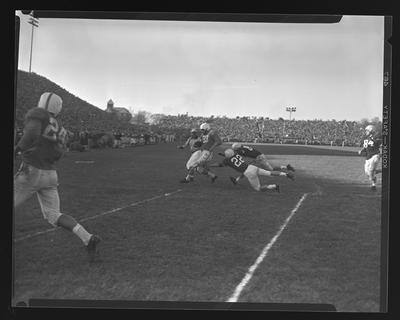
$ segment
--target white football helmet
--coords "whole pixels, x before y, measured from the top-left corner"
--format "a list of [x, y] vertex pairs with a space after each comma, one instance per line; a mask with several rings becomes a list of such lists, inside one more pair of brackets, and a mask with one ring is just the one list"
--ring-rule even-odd
[[233, 143], [232, 145], [232, 149], [235, 150], [236, 150], [242, 147], [242, 144], [240, 143]]
[[57, 95], [53, 93], [48, 92], [44, 92], [41, 96], [38, 103], [38, 107], [44, 109], [50, 113], [52, 113], [55, 117], [61, 112], [62, 108], [62, 99]]
[[203, 132], [208, 132], [211, 128], [209, 124], [207, 123], [202, 123], [200, 126], [200, 130], [205, 131]]
[[233, 156], [234, 156], [235, 153], [234, 150], [229, 148], [230, 149], [226, 149], [224, 152], [225, 157], [229, 158]]
[[368, 135], [375, 131], [375, 126], [373, 125], [367, 125], [365, 128], [365, 133]]

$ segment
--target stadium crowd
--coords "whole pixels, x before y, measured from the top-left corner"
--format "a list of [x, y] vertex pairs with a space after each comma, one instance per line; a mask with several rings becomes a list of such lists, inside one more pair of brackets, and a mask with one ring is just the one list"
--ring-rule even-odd
[[281, 118], [276, 120], [260, 117], [238, 117], [234, 118], [222, 117], [213, 117], [209, 118], [184, 115], [177, 116], [166, 116], [160, 119], [157, 126], [161, 129], [165, 128], [178, 130], [196, 128], [203, 122], [210, 122], [219, 133], [224, 141], [260, 142], [283, 143], [312, 144], [335, 145], [358, 146], [362, 137], [365, 124], [361, 122], [341, 120], [343, 121], [330, 120], [326, 121], [322, 120], [285, 120]]
[[[217, 130], [223, 141], [286, 143], [358, 146], [364, 131], [365, 121], [307, 120], [298, 120], [270, 119], [266, 117], [237, 117], [233, 118], [223, 117], [197, 117], [186, 114], [180, 115], [160, 115], [150, 123], [142, 122], [134, 124], [127, 121], [121, 121], [113, 114], [108, 113], [79, 98], [40, 75], [19, 71], [18, 76], [17, 104], [15, 118], [16, 140], [20, 137], [22, 133], [24, 115], [32, 106], [36, 105], [39, 97], [44, 91], [51, 91], [63, 97], [63, 111], [59, 117], [60, 122], [68, 131], [70, 142], [79, 145], [81, 149], [101, 147], [122, 147], [175, 141], [181, 143], [188, 137], [190, 129], [199, 127], [201, 123], [208, 122]], [[381, 128], [381, 123], [375, 123], [376, 127]]]
[[[365, 124], [356, 121], [316, 120], [285, 120], [281, 118], [276, 120], [258, 117], [238, 117], [234, 118], [222, 117], [196, 117], [185, 115], [159, 117], [157, 123], [136, 125], [124, 122], [110, 122], [95, 116], [77, 120], [69, 115], [62, 118], [63, 125], [70, 133], [70, 143], [80, 144], [85, 149], [103, 147], [113, 147], [118, 148], [122, 147], [172, 142], [181, 142], [185, 140], [191, 128], [198, 128], [200, 123], [209, 122], [219, 133], [224, 142], [259, 142], [327, 145], [350, 146], [359, 146]], [[17, 138], [22, 134], [21, 130], [17, 130]]]

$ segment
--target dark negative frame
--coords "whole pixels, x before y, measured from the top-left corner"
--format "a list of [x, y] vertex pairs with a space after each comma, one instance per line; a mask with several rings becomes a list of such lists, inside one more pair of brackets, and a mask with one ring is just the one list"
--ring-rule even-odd
[[[267, 23], [338, 23], [343, 15], [299, 14], [265, 14], [209, 13], [177, 12], [132, 12], [110, 11], [70, 11], [48, 10], [34, 10], [32, 15], [36, 18], [111, 19], [144, 20], [206, 21], [252, 22]], [[146, 309], [187, 310], [240, 310], [313, 312], [315, 313], [337, 311], [333, 305], [325, 304], [276, 303], [239, 303], [213, 302], [209, 303], [195, 302], [135, 301], [99, 300], [69, 300], [47, 299], [31, 299], [27, 305], [19, 304], [11, 308], [20, 309], [25, 307], [40, 308], [82, 308], [111, 309]], [[390, 161], [391, 119], [392, 58], [392, 48], [391, 44], [393, 17], [384, 15], [384, 46], [382, 120], [382, 134], [383, 138], [382, 157], [382, 187], [381, 210], [381, 253], [380, 313], [388, 313], [388, 292], [389, 242]], [[15, 21], [14, 56], [14, 119], [15, 117], [19, 43], [19, 33], [20, 21], [17, 15]], [[25, 14], [29, 14], [32, 10], [21, 10]]]

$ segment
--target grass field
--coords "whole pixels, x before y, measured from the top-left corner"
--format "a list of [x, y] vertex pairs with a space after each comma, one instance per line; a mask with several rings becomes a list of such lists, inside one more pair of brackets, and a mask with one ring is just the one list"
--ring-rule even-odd
[[206, 176], [197, 176], [193, 183], [183, 185], [178, 182], [185, 174], [184, 165], [188, 157], [187, 151], [177, 150], [175, 144], [163, 144], [135, 148], [95, 150], [82, 153], [68, 153], [58, 166], [62, 212], [71, 214], [89, 230], [102, 237], [100, 260], [92, 264], [88, 263], [86, 252], [79, 239], [63, 229], [54, 229], [42, 218], [37, 199], [32, 198], [16, 210], [14, 228], [14, 304], [34, 298], [42, 299], [81, 299], [147, 301], [228, 302], [261, 253], [267, 249], [264, 256], [241, 289], [236, 301], [251, 303], [317, 303], [334, 305], [337, 311], [356, 312], [379, 312], [380, 297], [381, 183], [376, 192], [371, 192], [363, 170], [364, 159], [351, 150], [347, 151], [279, 145], [256, 146], [276, 164], [292, 164], [296, 169], [296, 181], [291, 181], [283, 177], [261, 178], [263, 182], [280, 184], [281, 193], [258, 193], [251, 189], [247, 181], [243, 180], [235, 187], [227, 177], [237, 174], [230, 168], [213, 168], [219, 177], [213, 185]]

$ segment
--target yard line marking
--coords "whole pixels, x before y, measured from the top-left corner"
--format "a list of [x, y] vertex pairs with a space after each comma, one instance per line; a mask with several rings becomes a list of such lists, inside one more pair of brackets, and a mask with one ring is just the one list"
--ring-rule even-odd
[[321, 186], [318, 185], [314, 183], [315, 186], [317, 190], [310, 195], [314, 195], [321, 196], [323, 194]]
[[[182, 189], [178, 189], [169, 193], [167, 193], [150, 198], [138, 201], [130, 204], [123, 207], [117, 208], [104, 212], [79, 220], [78, 223], [83, 222], [101, 217], [102, 216], [122, 210], [127, 208], [130, 207], [136, 206], [156, 199], [169, 196], [182, 191]], [[16, 239], [14, 239], [14, 244], [15, 243], [44, 234], [52, 232], [58, 229], [60, 229], [60, 227], [56, 227], [56, 228], [47, 229], [45, 230], [30, 234], [27, 235]]]
[[245, 276], [240, 283], [236, 288], [233, 294], [226, 302], [237, 302], [238, 299], [242, 291], [252, 277], [255, 271], [259, 265], [264, 259], [268, 252], [276, 241], [298, 209], [309, 193], [305, 193], [301, 198], [293, 209], [288, 217], [282, 225], [277, 233], [271, 240], [263, 250], [256, 260], [254, 264], [249, 268]]

